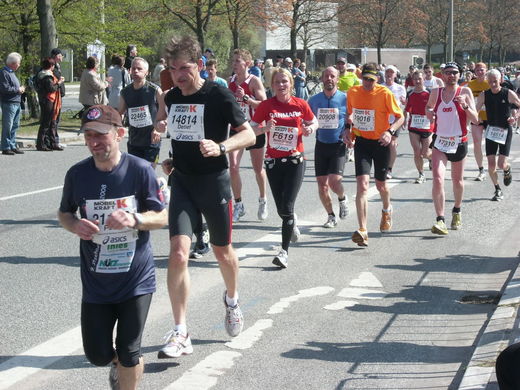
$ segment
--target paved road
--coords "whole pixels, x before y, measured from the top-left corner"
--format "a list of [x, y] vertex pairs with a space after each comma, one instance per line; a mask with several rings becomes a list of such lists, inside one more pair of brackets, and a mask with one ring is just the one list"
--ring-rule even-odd
[[[234, 242], [239, 251], [241, 270], [240, 295], [246, 322], [244, 334], [230, 341], [223, 328], [222, 281], [213, 255], [190, 263], [193, 287], [188, 317], [195, 350], [192, 355], [173, 360], [158, 360], [155, 355], [172, 323], [165, 281], [168, 250], [167, 229], [153, 232], [158, 284], [144, 336], [143, 351], [147, 365], [141, 389], [456, 389], [484, 326], [494, 310], [502, 288], [518, 264], [518, 250], [520, 213], [517, 208], [520, 154], [518, 136], [514, 138], [512, 157], [514, 179], [502, 203], [489, 202], [493, 190], [489, 180], [482, 183], [471, 181], [477, 171], [472, 157], [467, 161], [466, 200], [463, 206], [463, 229], [440, 238], [428, 232], [434, 220], [430, 180], [424, 185], [412, 184], [416, 174], [405, 133], [395, 171], [398, 178], [391, 181], [394, 212], [394, 232], [384, 236], [377, 232], [381, 207], [373, 188], [369, 209], [369, 248], [360, 248], [348, 240], [356, 226], [355, 211], [335, 229], [320, 228], [326, 217], [320, 206], [313, 174], [313, 153], [309, 153], [307, 172], [296, 206], [303, 232], [301, 242], [291, 247], [288, 270], [280, 271], [270, 264], [280, 237], [280, 221], [269, 198], [270, 216], [264, 223], [256, 220], [256, 193], [250, 161], [245, 158], [244, 182], [248, 183], [243, 196], [248, 214], [234, 229]], [[84, 145], [69, 145], [64, 152], [42, 153], [29, 151], [23, 156], [0, 156], [0, 309], [0, 389], [105, 389], [107, 385], [108, 368], [93, 368], [83, 356], [79, 327], [80, 282], [79, 277], [78, 240], [58, 226], [56, 215], [64, 173], [72, 163], [88, 155]], [[345, 181], [350, 199], [349, 206], [354, 209], [353, 163], [347, 164]], [[313, 149], [313, 140], [307, 140], [307, 150]]]

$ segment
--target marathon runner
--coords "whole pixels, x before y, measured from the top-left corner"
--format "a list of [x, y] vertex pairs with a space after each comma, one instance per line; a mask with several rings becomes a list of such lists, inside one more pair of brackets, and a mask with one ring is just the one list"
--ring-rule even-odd
[[415, 181], [416, 184], [421, 184], [425, 182], [426, 178], [424, 174], [424, 158], [428, 159], [431, 168], [431, 151], [430, 147], [432, 134], [434, 125], [426, 116], [425, 110], [430, 94], [424, 87], [424, 75], [423, 71], [415, 71], [412, 76], [414, 87], [412, 91], [408, 94], [405, 110], [408, 114], [408, 127], [410, 143], [414, 152], [414, 162], [418, 172], [418, 177]]
[[499, 201], [503, 199], [503, 194], [498, 181], [498, 174], [496, 170], [497, 162], [496, 154], [499, 153], [498, 162], [498, 167], [504, 171], [503, 184], [508, 187], [512, 181], [511, 166], [507, 160], [510, 151], [512, 139], [512, 126], [516, 121], [516, 115], [511, 108], [511, 103], [520, 108], [520, 100], [514, 91], [501, 86], [501, 73], [495, 69], [488, 71], [486, 76], [490, 89], [483, 92], [477, 97], [476, 109], [479, 110], [485, 105], [487, 117], [486, 140], [486, 154], [488, 162], [488, 172], [495, 188], [495, 193], [491, 200], [495, 201]]
[[[141, 352], [141, 340], [152, 296], [156, 289], [154, 260], [151, 247], [149, 230], [162, 228], [167, 222], [167, 215], [153, 168], [144, 160], [120, 151], [119, 144], [125, 133], [119, 113], [110, 106], [95, 105], [87, 109], [83, 115], [81, 129], [84, 133], [86, 144], [92, 156], [74, 165], [66, 174], [58, 216], [61, 226], [80, 237], [80, 265], [82, 285], [81, 324], [84, 351], [88, 361], [97, 366], [111, 365], [109, 381], [111, 389], [136, 389], [143, 372], [144, 364]], [[115, 350], [113, 334], [116, 323]]]
[[[230, 183], [226, 153], [252, 145], [255, 139], [254, 133], [231, 92], [215, 83], [202, 79], [200, 75], [203, 66], [201, 49], [196, 39], [186, 36], [181, 38], [173, 38], [166, 47], [167, 61], [176, 87], [167, 92], [159, 109], [157, 126], [161, 131], [167, 126], [172, 135], [173, 162], [174, 170], [171, 176], [172, 192], [169, 212], [170, 250], [167, 279], [174, 320], [174, 329], [166, 336], [166, 343], [159, 353], [159, 358], [177, 357], [192, 353], [193, 349], [187, 327], [186, 316], [190, 284], [190, 278], [187, 265], [192, 235], [197, 224], [199, 211], [205, 217], [210, 235], [210, 241], [226, 286], [223, 301], [226, 311], [224, 325], [228, 334], [233, 337], [238, 335], [243, 327], [243, 318], [238, 299], [238, 259], [231, 243], [231, 200]], [[229, 124], [237, 133], [227, 139]]]
[[[250, 120], [254, 111], [262, 101], [266, 99], [265, 90], [261, 81], [258, 77], [248, 73], [248, 69], [252, 63], [252, 57], [249, 51], [244, 49], [235, 49], [233, 53], [233, 62], [232, 66], [234, 74], [231, 78], [228, 87], [233, 93], [239, 105], [247, 120]], [[258, 220], [264, 220], [268, 217], [268, 213], [266, 193], [267, 181], [266, 172], [263, 164], [265, 140], [265, 135], [262, 134], [256, 137], [256, 142], [253, 146], [246, 148], [250, 153], [251, 161], [259, 191], [259, 203], [257, 215]], [[243, 154], [243, 149], [229, 152], [229, 158], [231, 181], [235, 202], [233, 212], [233, 222], [238, 222], [245, 214], [245, 208], [241, 198], [242, 188], [242, 182], [240, 174], [240, 165]], [[230, 134], [234, 135], [234, 129], [231, 129]]]
[[119, 107], [118, 111], [122, 115], [126, 114], [129, 121], [129, 134], [127, 147], [128, 153], [144, 159], [152, 163], [154, 168], [158, 161], [160, 149], [161, 134], [154, 129], [159, 102], [162, 92], [160, 87], [146, 80], [149, 66], [146, 60], [140, 57], [136, 57], [131, 61], [130, 73], [132, 80], [131, 84], [122, 89], [119, 101]]
[[[292, 96], [294, 80], [289, 70], [278, 67], [273, 73], [271, 88], [275, 96], [260, 103], [253, 116], [251, 123], [257, 134], [267, 134], [267, 147], [265, 161], [267, 176], [276, 205], [278, 214], [282, 219], [282, 243], [280, 252], [273, 258], [273, 263], [281, 268], [288, 268], [288, 252], [290, 241], [297, 242], [300, 234], [294, 212], [294, 205], [303, 180], [305, 170], [303, 135], [308, 136], [317, 129], [318, 123], [308, 104], [305, 100]], [[265, 126], [261, 124], [265, 121]]]
[[444, 83], [441, 78], [434, 76], [433, 71], [433, 67], [429, 64], [425, 64], [423, 68], [424, 76], [424, 83], [423, 81], [424, 86], [429, 93], [432, 89], [444, 87]]
[[327, 220], [323, 227], [332, 228], [338, 224], [333, 208], [329, 188], [338, 196], [339, 208], [339, 219], [345, 219], [348, 214], [348, 202], [342, 182], [346, 155], [346, 146], [343, 140], [345, 127], [346, 105], [346, 94], [338, 90], [338, 70], [333, 67], [328, 67], [323, 72], [321, 78], [324, 90], [310, 98], [308, 102], [318, 121], [319, 127], [316, 133], [315, 156], [315, 173], [318, 185], [320, 199], [328, 215]]
[[470, 121], [476, 122], [478, 118], [470, 88], [458, 86], [461, 69], [456, 62], [448, 62], [443, 69], [443, 76], [445, 87], [432, 90], [428, 101], [426, 114], [430, 121], [435, 121], [432, 156], [433, 178], [432, 196], [437, 217], [435, 224], [431, 228], [432, 233], [442, 235], [448, 235], [448, 230], [445, 223], [445, 199], [444, 180], [448, 161], [451, 161], [451, 175], [454, 197], [454, 206], [452, 212], [451, 229], [458, 230], [462, 225], [461, 210], [464, 188], [464, 165], [468, 147], [467, 140], [468, 125]]
[[[474, 181], [483, 181], [486, 176], [484, 170], [483, 162], [482, 141], [484, 129], [487, 127], [487, 118], [485, 105], [483, 106], [478, 114], [478, 120], [471, 123], [471, 131], [473, 142], [475, 159], [479, 170], [479, 172]], [[468, 86], [471, 90], [474, 98], [477, 99], [482, 92], [489, 89], [489, 85], [486, 78], [487, 67], [485, 63], [480, 62], [475, 65], [474, 71], [476, 78], [468, 82]]]
[[[347, 102], [348, 122], [352, 126], [351, 130], [347, 125], [345, 138], [348, 146], [354, 146], [357, 189], [356, 196], [356, 205], [359, 228], [352, 234], [352, 240], [360, 246], [368, 246], [367, 222], [368, 200], [367, 195], [372, 164], [374, 164], [374, 174], [376, 186], [380, 194], [383, 206], [380, 228], [381, 233], [390, 232], [392, 225], [392, 208], [390, 202], [390, 193], [386, 183], [386, 177], [390, 156], [389, 145], [396, 131], [404, 122], [403, 113], [391, 91], [383, 85], [377, 84], [378, 76], [377, 64], [373, 63], [364, 64], [362, 71], [362, 85], [353, 87], [349, 90]], [[394, 115], [397, 119], [389, 125], [390, 115]]]
[[[405, 87], [400, 84], [396, 83], [395, 80], [399, 72], [397, 68], [392, 65], [388, 65], [385, 70], [385, 82], [383, 85], [387, 87], [393, 94], [401, 109], [405, 106], [406, 102], [406, 91]], [[386, 176], [387, 180], [392, 178], [392, 169], [395, 163], [397, 155], [398, 138], [400, 133], [400, 127], [394, 132], [396, 133], [392, 136], [392, 140], [389, 146], [390, 154], [389, 164]], [[392, 114], [389, 119], [391, 125], [395, 121], [395, 117]]]

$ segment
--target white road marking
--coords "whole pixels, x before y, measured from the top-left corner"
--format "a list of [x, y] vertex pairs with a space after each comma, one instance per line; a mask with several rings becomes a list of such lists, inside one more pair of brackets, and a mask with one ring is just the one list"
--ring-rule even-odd
[[364, 287], [381, 288], [383, 287], [380, 281], [370, 272], [362, 272], [358, 277], [357, 279], [352, 280], [350, 284], [348, 284], [352, 287]]
[[345, 298], [358, 299], [362, 300], [363, 299], [382, 299], [388, 294], [383, 291], [367, 289], [359, 288], [345, 288], [339, 292], [338, 296]]
[[334, 288], [326, 286], [317, 287], [299, 291], [299, 294], [288, 297], [282, 298], [270, 308], [267, 314], [279, 314], [283, 312], [285, 308], [289, 307], [291, 303], [296, 301], [302, 298], [310, 297], [320, 295], [324, 295], [334, 290]]
[[42, 369], [71, 354], [81, 348], [82, 344], [80, 327], [76, 327], [39, 345], [20, 354], [0, 364], [0, 389], [6, 389]]
[[166, 390], [183, 390], [187, 389], [194, 390], [204, 390], [209, 389], [217, 383], [218, 377], [222, 375], [234, 365], [234, 359], [238, 358], [243, 355], [234, 351], [218, 351], [208, 356], [186, 372], [177, 380], [163, 389]]
[[0, 198], [0, 201], [2, 201], [21, 197], [28, 196], [45, 192], [53, 191], [55, 190], [62, 189], [63, 185], [59, 186], [38, 190], [24, 193], [22, 193], [13, 195]]
[[270, 328], [273, 324], [273, 319], [259, 319], [255, 324], [244, 331], [239, 335], [229, 342], [224, 345], [232, 349], [242, 349], [240, 350], [251, 348], [254, 344], [257, 341], [261, 338], [263, 334], [263, 330]]
[[329, 310], [342, 310], [349, 307], [352, 307], [358, 304], [359, 303], [355, 301], [351, 301], [345, 300], [347, 301], [340, 301], [324, 306], [324, 309]]

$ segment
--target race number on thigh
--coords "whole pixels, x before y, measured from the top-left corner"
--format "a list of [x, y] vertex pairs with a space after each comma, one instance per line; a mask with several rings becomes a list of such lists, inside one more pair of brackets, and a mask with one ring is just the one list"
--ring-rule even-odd
[[204, 139], [204, 104], [176, 104], [171, 106], [168, 115], [167, 126], [174, 140], [178, 141], [193, 142], [197, 142]]
[[451, 154], [456, 153], [458, 147], [459, 141], [459, 137], [454, 137], [438, 136], [437, 134], [436, 139], [434, 145], [435, 148], [442, 152]]
[[371, 110], [359, 109], [353, 108], [353, 121], [354, 127], [360, 131], [374, 131], [375, 127], [375, 110]]
[[281, 126], [276, 126], [275, 129], [270, 132], [269, 137], [269, 143], [271, 147], [277, 150], [282, 151], [290, 151], [296, 149], [298, 136], [298, 128]]
[[505, 144], [506, 142], [508, 133], [508, 129], [494, 126], [487, 126], [486, 133], [486, 138], [497, 143], [501, 144]]
[[320, 129], [337, 129], [339, 125], [339, 108], [318, 108], [318, 117], [317, 117]]
[[412, 128], [423, 129], [429, 129], [430, 127], [430, 122], [426, 116], [427, 115], [422, 115], [412, 114], [411, 119], [411, 126]]

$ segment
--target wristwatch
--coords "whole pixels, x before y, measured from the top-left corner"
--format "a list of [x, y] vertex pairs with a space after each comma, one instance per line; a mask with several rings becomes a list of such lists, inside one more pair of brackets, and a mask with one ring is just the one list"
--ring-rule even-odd
[[396, 132], [395, 130], [391, 130], [390, 128], [386, 130], [388, 132], [392, 135], [390, 136], [394, 136]]
[[247, 103], [249, 99], [249, 96], [248, 95], [244, 95], [242, 98], [243, 102], [246, 102]]
[[136, 212], [132, 214], [136, 222], [135, 226], [133, 227], [136, 229], [138, 229], [138, 226], [142, 224], [144, 221], [142, 214]]
[[226, 152], [226, 147], [225, 145], [221, 143], [220, 145], [219, 143], [220, 155], [224, 155]]

